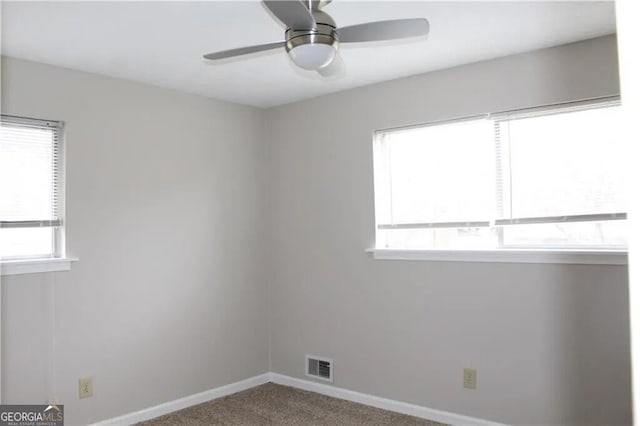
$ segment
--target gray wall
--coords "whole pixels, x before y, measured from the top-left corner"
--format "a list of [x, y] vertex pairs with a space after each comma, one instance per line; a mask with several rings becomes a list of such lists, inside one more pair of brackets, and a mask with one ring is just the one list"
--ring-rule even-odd
[[[4, 403], [39, 403], [54, 398], [65, 405], [68, 424], [80, 424], [116, 416], [243, 379], [268, 371], [267, 285], [262, 276], [261, 233], [264, 122], [262, 111], [144, 85], [7, 58], [2, 58], [3, 113], [66, 121], [67, 177], [67, 239], [70, 253], [80, 258], [70, 272], [2, 277], [2, 386]], [[78, 400], [78, 377], [94, 376], [94, 397]]]
[[[374, 200], [372, 174], [372, 131], [376, 129], [619, 93], [615, 37], [605, 38], [454, 68], [323, 97], [267, 111], [270, 141], [271, 316], [271, 370], [302, 379], [305, 353], [335, 359], [335, 386], [496, 421], [524, 424], [630, 424], [630, 386], [627, 269], [619, 266], [387, 261], [375, 261], [363, 250], [374, 245]], [[469, 366], [478, 369], [478, 388], [473, 392], [462, 388], [462, 368]]]

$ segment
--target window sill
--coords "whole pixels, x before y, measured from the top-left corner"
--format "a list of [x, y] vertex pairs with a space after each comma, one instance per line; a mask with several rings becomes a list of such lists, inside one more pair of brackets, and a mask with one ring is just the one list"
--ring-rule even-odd
[[4, 276], [11, 275], [65, 271], [71, 270], [71, 263], [78, 260], [77, 258], [69, 257], [65, 257], [63, 258], [48, 258], [30, 259], [8, 260], [0, 261], [0, 275]]
[[586, 250], [520, 249], [469, 250], [413, 250], [391, 249], [367, 249], [366, 252], [371, 253], [374, 259], [383, 260], [412, 260], [435, 261], [474, 262], [523, 263], [585, 264], [622, 265], [628, 265], [628, 255], [626, 250]]

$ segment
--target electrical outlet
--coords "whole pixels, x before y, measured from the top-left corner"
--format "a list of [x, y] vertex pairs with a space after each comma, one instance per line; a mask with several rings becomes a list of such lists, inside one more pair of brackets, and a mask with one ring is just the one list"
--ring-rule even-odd
[[84, 378], [80, 378], [79, 381], [79, 398], [81, 399], [91, 397], [93, 396], [93, 388], [92, 377], [86, 377]]
[[477, 374], [475, 369], [467, 368], [465, 368], [463, 372], [463, 384], [464, 388], [471, 389], [476, 389], [477, 379]]

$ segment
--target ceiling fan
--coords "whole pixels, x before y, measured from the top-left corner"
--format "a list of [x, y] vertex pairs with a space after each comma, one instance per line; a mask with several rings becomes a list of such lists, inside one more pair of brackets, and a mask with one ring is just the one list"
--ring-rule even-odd
[[330, 15], [321, 9], [332, 0], [263, 0], [264, 5], [270, 10], [272, 14], [286, 26], [285, 41], [245, 47], [205, 54], [204, 59], [214, 61], [275, 49], [284, 48], [296, 65], [305, 70], [314, 70], [324, 76], [335, 74], [342, 66], [338, 51], [339, 44], [390, 40], [427, 35], [429, 31], [429, 22], [423, 18], [380, 21], [344, 27], [338, 27]]

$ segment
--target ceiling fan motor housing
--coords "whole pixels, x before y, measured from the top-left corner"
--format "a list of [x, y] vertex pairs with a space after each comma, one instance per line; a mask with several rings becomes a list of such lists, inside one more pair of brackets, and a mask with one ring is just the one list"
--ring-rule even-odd
[[285, 44], [286, 50], [297, 65], [305, 69], [316, 70], [324, 67], [332, 62], [336, 54], [339, 42], [336, 30], [336, 25], [332, 18], [327, 14], [319, 10], [311, 10], [316, 22], [316, 28], [308, 29], [300, 29], [290, 28], [286, 30], [285, 34], [286, 42]]

